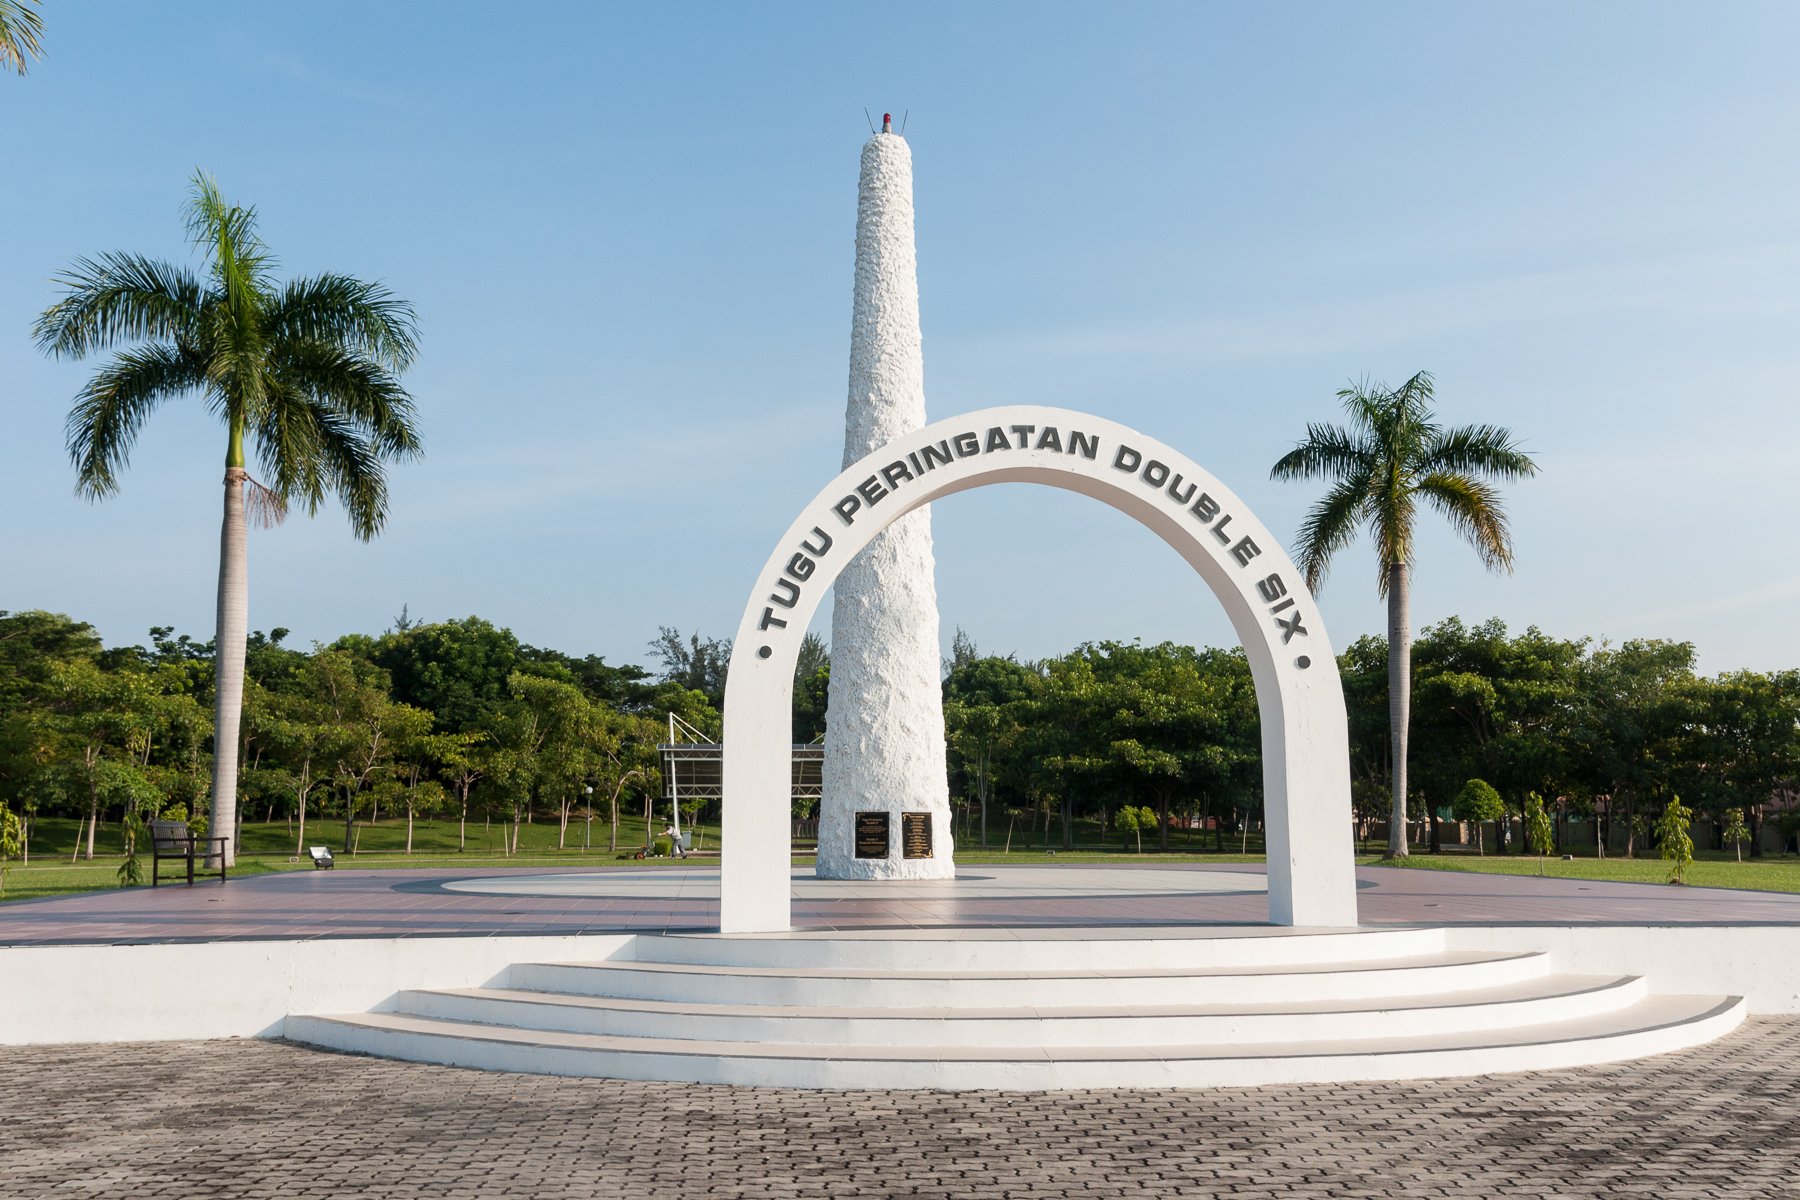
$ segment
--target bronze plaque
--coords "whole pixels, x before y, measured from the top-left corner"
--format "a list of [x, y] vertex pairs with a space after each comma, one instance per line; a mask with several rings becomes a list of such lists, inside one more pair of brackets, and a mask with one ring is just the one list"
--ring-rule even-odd
[[932, 822], [930, 813], [908, 812], [902, 814], [903, 855], [907, 859], [927, 859], [932, 857]]
[[855, 813], [854, 837], [855, 841], [855, 857], [887, 859], [890, 852], [890, 814], [885, 811], [860, 811]]

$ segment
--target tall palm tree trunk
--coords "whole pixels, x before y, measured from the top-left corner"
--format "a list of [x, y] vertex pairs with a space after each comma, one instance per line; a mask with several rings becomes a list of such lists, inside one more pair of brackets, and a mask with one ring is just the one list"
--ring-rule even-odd
[[[235, 429], [224, 484], [224, 505], [218, 586], [215, 652], [216, 699], [210, 837], [229, 836], [236, 827], [238, 752], [247, 634], [247, 549], [244, 490], [247, 474], [242, 465], [241, 433]], [[223, 847], [225, 865], [234, 865], [237, 848], [234, 839]], [[209, 855], [208, 866], [217, 866], [217, 855]]]
[[1387, 858], [1406, 857], [1409, 853], [1407, 831], [1407, 761], [1410, 708], [1410, 636], [1408, 567], [1404, 562], [1389, 565], [1388, 595], [1389, 677], [1389, 699], [1393, 788]]

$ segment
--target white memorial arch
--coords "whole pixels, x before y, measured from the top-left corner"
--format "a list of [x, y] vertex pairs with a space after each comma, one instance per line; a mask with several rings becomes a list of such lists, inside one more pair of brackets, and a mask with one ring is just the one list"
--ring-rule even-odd
[[1007, 406], [956, 416], [896, 439], [844, 470], [809, 503], [778, 544], [759, 576], [735, 639], [724, 703], [721, 931], [728, 933], [780, 932], [791, 928], [789, 798], [793, 675], [800, 643], [828, 586], [855, 554], [898, 517], [944, 496], [984, 485], [1014, 482], [1045, 484], [1092, 496], [1138, 520], [1182, 555], [1220, 600], [1247, 652], [1257, 695], [1262, 736], [1270, 921], [1283, 926], [1356, 926], [1347, 724], [1336, 661], [1311, 594], [1279, 542], [1232, 492], [1191, 459], [1126, 427], [1093, 415], [1039, 406]]

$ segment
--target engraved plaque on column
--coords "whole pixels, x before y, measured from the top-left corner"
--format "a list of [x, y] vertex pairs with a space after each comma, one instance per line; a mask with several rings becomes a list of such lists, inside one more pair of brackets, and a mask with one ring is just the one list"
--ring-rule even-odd
[[928, 859], [933, 856], [932, 843], [932, 821], [930, 813], [918, 812], [907, 812], [902, 814], [903, 857], [907, 859]]
[[890, 855], [890, 814], [886, 811], [857, 811], [855, 815], [854, 833], [855, 857], [885, 859]]

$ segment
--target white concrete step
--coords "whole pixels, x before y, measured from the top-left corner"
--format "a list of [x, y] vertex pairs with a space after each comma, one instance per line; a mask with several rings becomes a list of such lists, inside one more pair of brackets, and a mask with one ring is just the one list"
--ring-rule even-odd
[[1659, 996], [1635, 976], [1557, 976], [1543, 952], [1446, 951], [1442, 930], [1255, 930], [932, 931], [901, 935], [641, 936], [603, 963], [518, 963], [484, 986], [403, 991], [381, 1012], [349, 1017], [289, 1016], [286, 1037], [338, 1049], [487, 1069], [682, 1081], [816, 1087], [1016, 1088], [1202, 1086], [1480, 1074], [1616, 1060], [1698, 1045], [1736, 1026], [1745, 1007], [1735, 998]]
[[638, 936], [633, 942], [630, 956], [641, 962], [773, 968], [859, 968], [898, 971], [1045, 971], [1265, 967], [1357, 962], [1429, 955], [1446, 950], [1446, 934], [1443, 928], [1300, 929], [1266, 926], [1114, 927], [1098, 938], [1091, 929], [1016, 929], [998, 928], [806, 932], [757, 935], [683, 934]]
[[1649, 992], [1640, 977], [1544, 976], [1486, 988], [1369, 1000], [1169, 1005], [1115, 1005], [1078, 1007], [862, 1008], [780, 1005], [689, 1003], [550, 993], [504, 988], [450, 989], [402, 992], [394, 1006], [398, 1012], [435, 1019], [537, 1030], [627, 1037], [724, 1042], [775, 1042], [853, 1046], [943, 1046], [1000, 1048], [1156, 1046], [1240, 1042], [1349, 1041], [1386, 1037], [1397, 1025], [1412, 1034], [1475, 1032], [1501, 1027], [1546, 1023], [1616, 1011], [1642, 1001]]
[[896, 970], [867, 967], [769, 967], [645, 961], [519, 964], [510, 969], [505, 985], [514, 989], [682, 1003], [727, 1003], [872, 1008], [960, 1008], [1179, 1005], [1358, 999], [1440, 993], [1505, 985], [1548, 974], [1549, 956], [1531, 952], [1439, 952], [1393, 959], [1224, 968], [1152, 968], [1052, 970]]
[[1473, 1032], [1420, 1034], [1408, 1031], [1414, 1012], [1395, 1015], [1396, 1036], [1347, 1042], [1217, 1043], [1131, 1047], [1048, 1047], [1032, 1051], [962, 1046], [858, 1046], [665, 1039], [511, 1028], [399, 1013], [288, 1017], [286, 1037], [310, 1044], [413, 1061], [507, 1071], [685, 1082], [831, 1088], [1001, 1088], [1033, 1090], [1096, 1087], [1197, 1087], [1458, 1076], [1564, 1067], [1633, 1058], [1695, 1046], [1723, 1035], [1742, 1021], [1745, 1007], [1739, 998], [1649, 996], [1625, 1008], [1548, 1023]]

